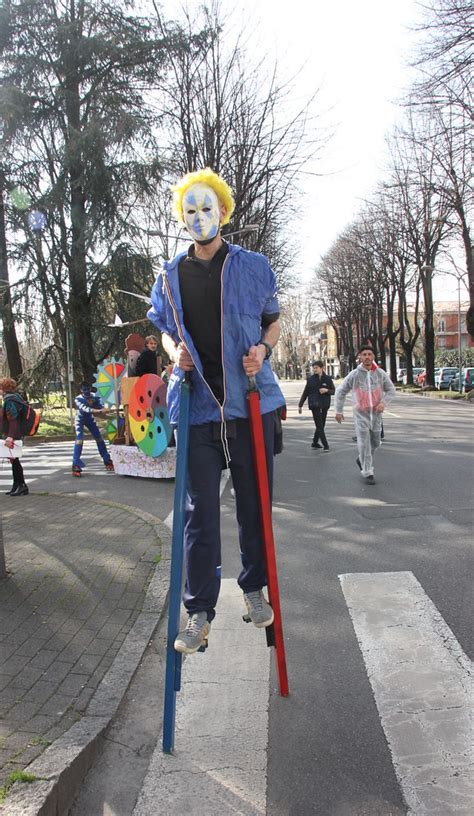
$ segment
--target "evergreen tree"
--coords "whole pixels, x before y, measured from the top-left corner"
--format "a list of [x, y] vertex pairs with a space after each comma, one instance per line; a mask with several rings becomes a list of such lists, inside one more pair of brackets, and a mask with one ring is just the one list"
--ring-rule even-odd
[[162, 173], [154, 135], [157, 119], [147, 94], [159, 79], [168, 51], [152, 20], [132, 16], [133, 3], [78, 0], [11, 0], [2, 7], [0, 50], [1, 87], [0, 114], [9, 118], [11, 137], [10, 151], [24, 160], [6, 169], [7, 186], [23, 188], [31, 198], [33, 210], [45, 216], [42, 232], [33, 224], [30, 212], [22, 215], [7, 207], [8, 222], [17, 230], [16, 263], [22, 268], [30, 285], [29, 298], [37, 293], [58, 345], [63, 345], [67, 328], [74, 332], [74, 366], [76, 379], [90, 378], [111, 340], [106, 338], [95, 348], [94, 328], [107, 322], [105, 314], [96, 314], [97, 292], [109, 286], [106, 278], [116, 247], [128, 239], [130, 210], [151, 196]]

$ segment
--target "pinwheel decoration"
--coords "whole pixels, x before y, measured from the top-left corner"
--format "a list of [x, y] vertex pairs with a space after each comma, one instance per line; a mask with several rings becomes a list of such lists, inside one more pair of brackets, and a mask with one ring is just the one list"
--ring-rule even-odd
[[140, 377], [132, 390], [128, 407], [130, 428], [134, 439], [138, 447], [147, 455], [155, 458], [161, 455], [166, 449], [171, 438], [172, 430], [169, 422], [166, 404], [166, 385], [159, 376], [152, 374], [147, 374]]
[[125, 365], [122, 359], [117, 360], [113, 357], [99, 365], [95, 376], [94, 385], [99, 396], [106, 405], [118, 407], [120, 404], [120, 381], [125, 371]]

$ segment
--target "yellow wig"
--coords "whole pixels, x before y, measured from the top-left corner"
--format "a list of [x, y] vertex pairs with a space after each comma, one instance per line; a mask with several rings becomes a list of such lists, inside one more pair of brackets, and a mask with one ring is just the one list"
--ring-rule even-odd
[[220, 203], [226, 208], [226, 214], [221, 220], [221, 224], [228, 224], [235, 207], [235, 203], [229, 186], [219, 175], [209, 168], [188, 173], [175, 185], [171, 188], [173, 193], [173, 206], [175, 214], [180, 223], [184, 223], [182, 203], [184, 195], [190, 186], [197, 183], [205, 184], [212, 188], [216, 194]]

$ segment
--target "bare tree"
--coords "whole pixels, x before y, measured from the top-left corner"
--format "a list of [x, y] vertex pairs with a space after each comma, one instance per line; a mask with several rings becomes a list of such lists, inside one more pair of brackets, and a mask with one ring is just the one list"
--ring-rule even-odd
[[416, 64], [418, 71], [409, 100], [409, 105], [416, 110], [420, 110], [434, 122], [435, 157], [438, 167], [438, 185], [450, 202], [457, 219], [464, 250], [469, 284], [470, 304], [467, 317], [468, 330], [474, 338], [474, 273], [472, 239], [469, 225], [472, 218], [472, 158], [471, 151], [473, 106], [472, 102], [474, 41], [474, 18], [471, 0], [431, 0], [425, 7], [424, 19], [418, 28], [423, 37]]
[[474, 29], [472, 0], [429, 0], [424, 3], [424, 19], [416, 28], [423, 36], [414, 65], [418, 68], [419, 74], [414, 83], [412, 101], [416, 101], [423, 106], [429, 101], [437, 106], [455, 105], [472, 117], [472, 71], [474, 47]]
[[380, 248], [380, 237], [376, 237], [376, 229], [374, 221], [367, 212], [360, 215], [336, 240], [317, 268], [315, 275], [315, 288], [320, 290], [322, 300], [328, 317], [336, 332], [342, 355], [348, 359], [350, 367], [355, 364], [357, 348], [363, 343], [370, 341], [376, 350], [382, 366], [385, 367], [385, 336], [384, 301], [387, 285], [387, 268], [386, 259]]
[[313, 113], [314, 96], [296, 110], [293, 103], [295, 82], [279, 81], [277, 66], [268, 74], [267, 61], [253, 62], [240, 34], [232, 43], [218, 3], [207, 3], [196, 15], [187, 10], [180, 26], [161, 21], [163, 37], [170, 44], [180, 40], [186, 41], [198, 27], [205, 30], [200, 49], [193, 52], [184, 48], [170, 51], [170, 71], [160, 89], [163, 94], [162, 113], [165, 118], [167, 133], [172, 145], [170, 164], [178, 175], [207, 166], [222, 174], [233, 189], [236, 205], [234, 216], [225, 231], [239, 233], [249, 224], [258, 225], [258, 230], [243, 238], [244, 245], [268, 255], [276, 274], [280, 291], [292, 285], [291, 272], [295, 257], [295, 246], [288, 247], [286, 227], [294, 218], [291, 195], [296, 193], [301, 170], [316, 156], [325, 140]]
[[305, 332], [305, 317], [307, 308], [304, 294], [293, 292], [288, 292], [281, 298], [280, 307], [280, 320], [281, 330], [279, 342], [283, 350], [283, 362], [286, 367], [286, 376], [298, 378], [307, 360], [307, 348]]
[[129, 15], [130, 2], [71, 0], [67, 4], [54, 0], [13, 0], [4, 6], [0, 53], [3, 87], [0, 103], [1, 113], [12, 112], [11, 97], [15, 97], [18, 119], [25, 109], [29, 115], [14, 128], [13, 147], [20, 156], [28, 157], [16, 180], [30, 195], [36, 211], [45, 215], [44, 232], [35, 232], [26, 218], [20, 219], [11, 209], [6, 213], [17, 242], [13, 255], [30, 285], [27, 297], [35, 297], [43, 304], [44, 316], [54, 328], [56, 345], [63, 346], [66, 326], [75, 330], [74, 361], [76, 379], [90, 378], [106, 347], [95, 348], [94, 328], [107, 320], [95, 311], [94, 293], [103, 284], [107, 267], [116, 246], [128, 235], [128, 215], [137, 202], [153, 194], [154, 180], [162, 174], [154, 135], [155, 115], [145, 101], [145, 92], [159, 73], [168, 54], [152, 21]]
[[415, 123], [413, 115], [409, 114], [406, 129], [398, 128], [391, 143], [392, 157], [392, 174], [406, 223], [410, 252], [420, 278], [424, 304], [424, 331], [426, 378], [426, 385], [434, 386], [435, 346], [433, 303], [433, 290], [432, 286], [436, 257], [442, 242], [450, 232], [449, 218], [450, 210], [449, 202], [445, 194], [436, 184], [436, 166], [434, 144], [431, 137], [430, 122], [423, 118]]

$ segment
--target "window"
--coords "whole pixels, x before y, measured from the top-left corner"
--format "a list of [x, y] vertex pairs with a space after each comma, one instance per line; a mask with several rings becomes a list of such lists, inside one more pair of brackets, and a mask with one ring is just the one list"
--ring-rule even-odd
[[443, 333], [447, 332], [446, 331], [446, 324], [444, 319], [440, 319], [438, 322], [438, 332]]

